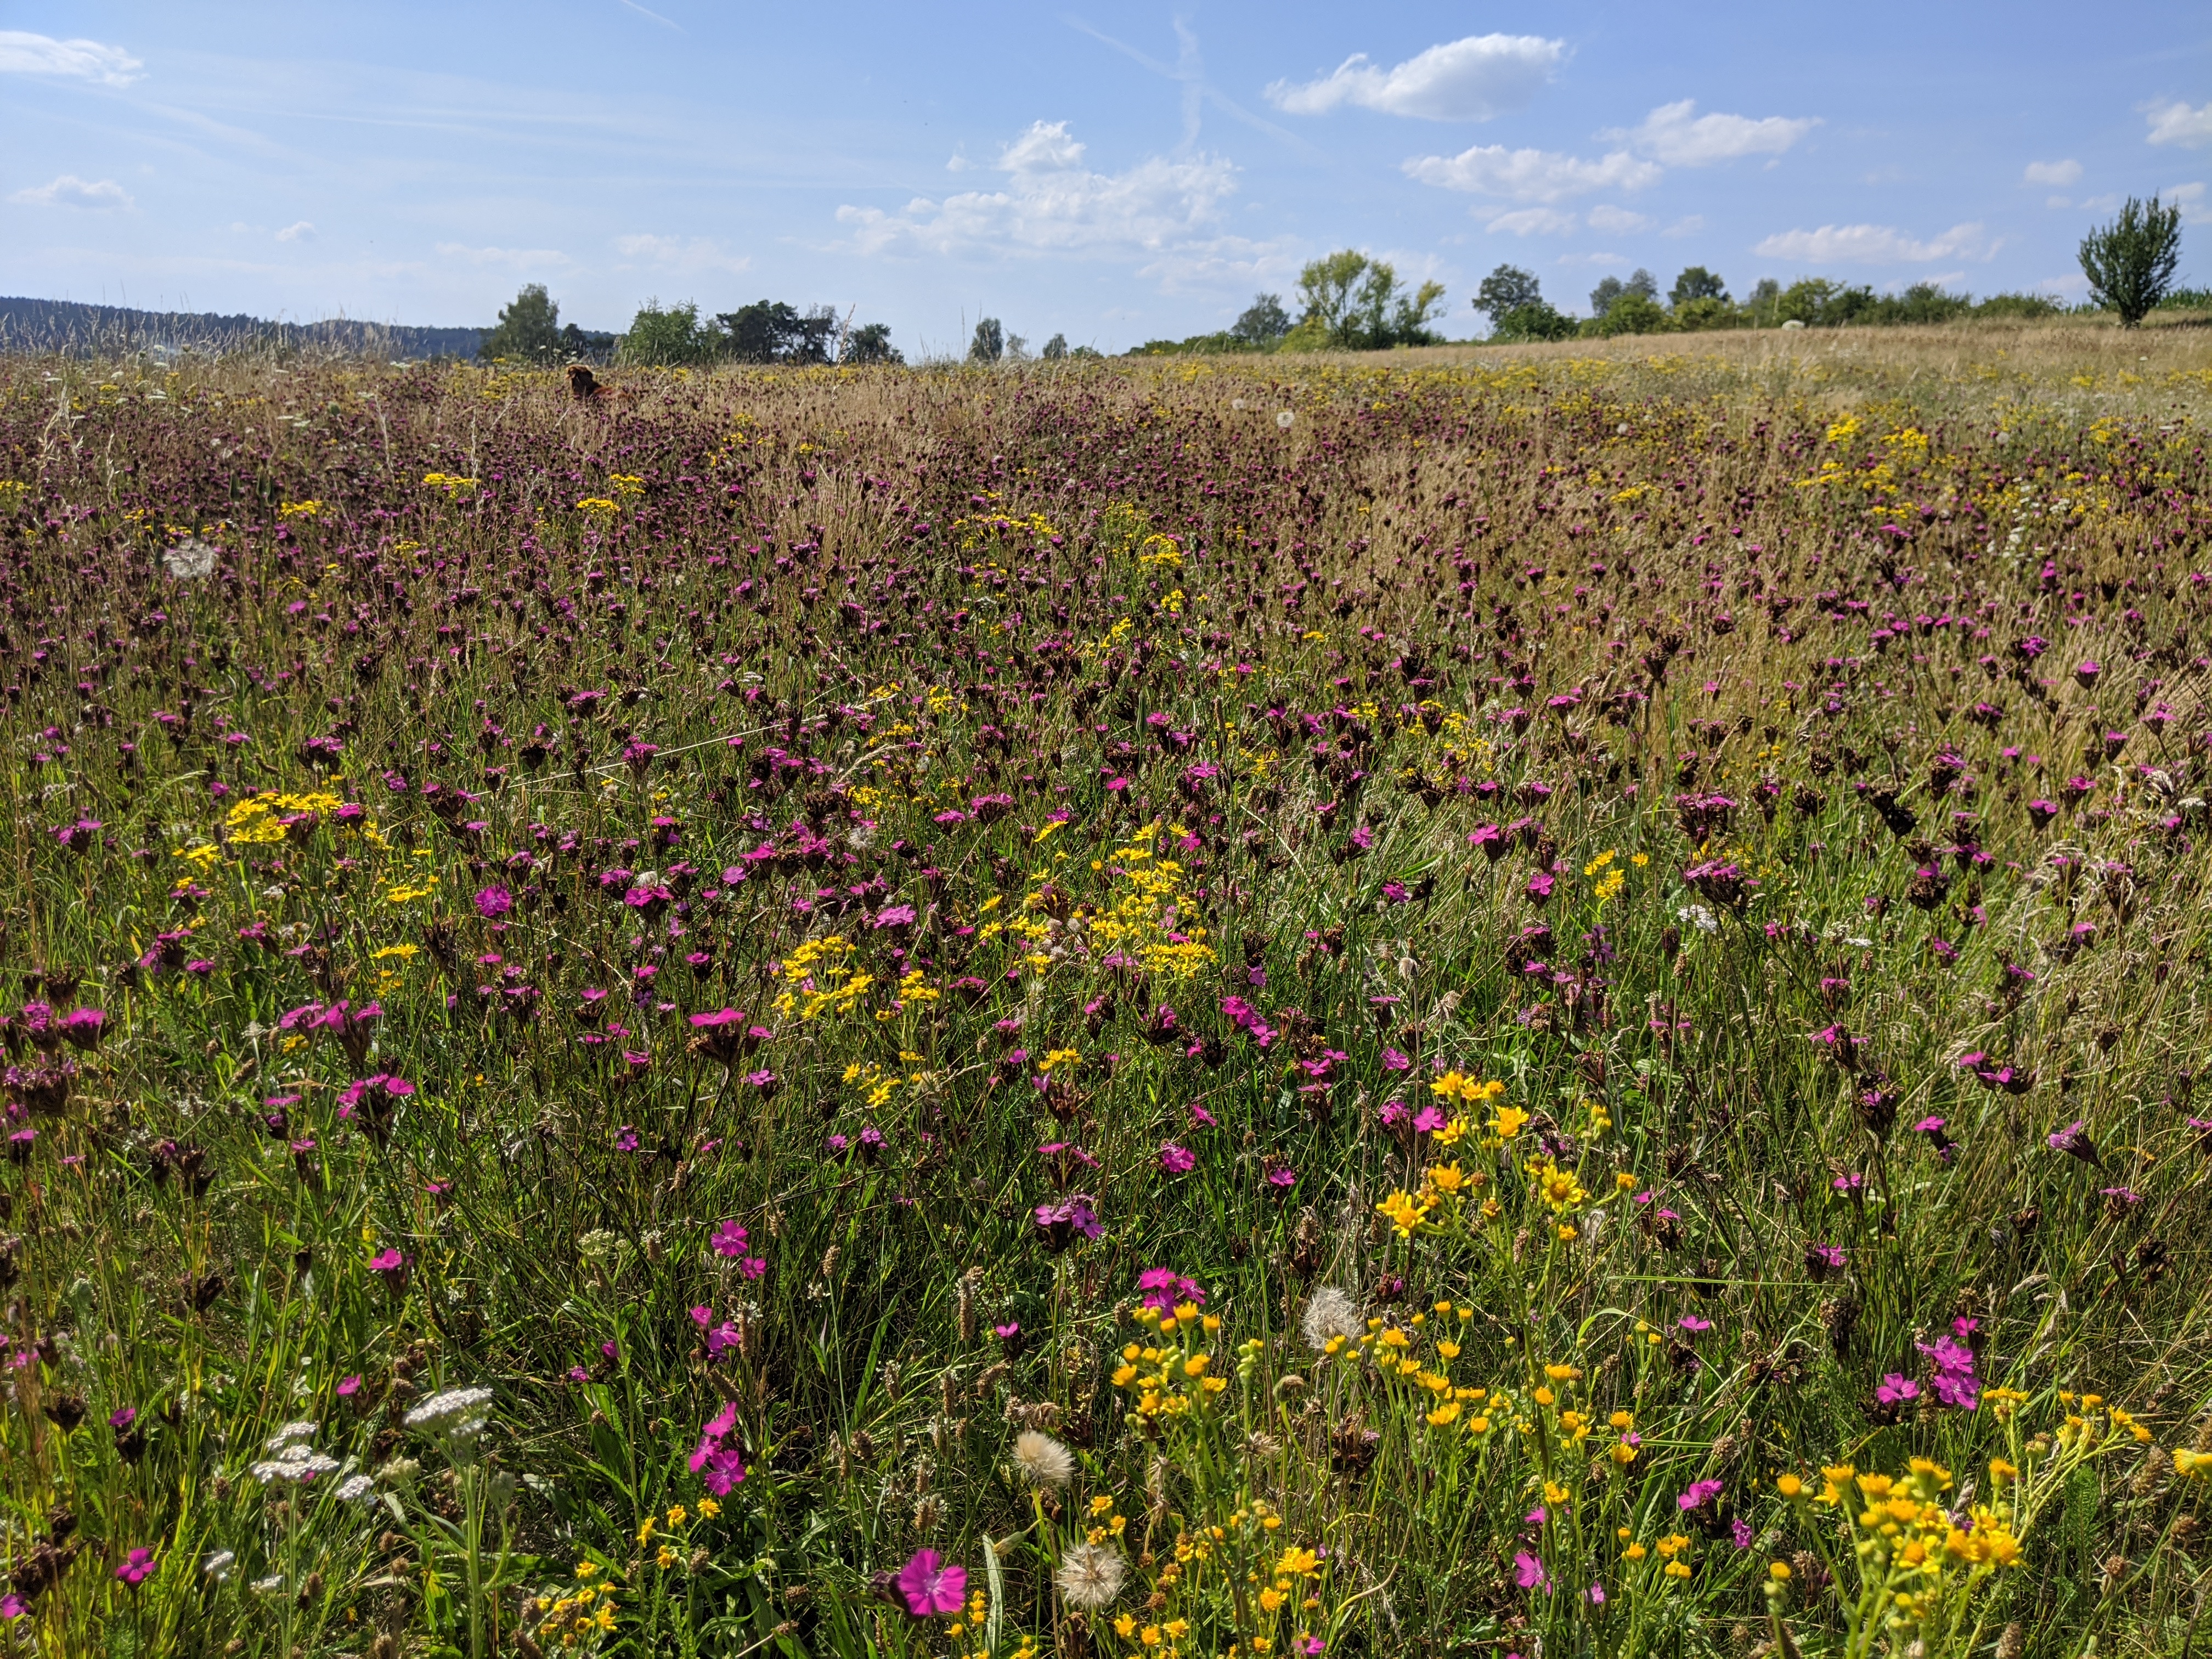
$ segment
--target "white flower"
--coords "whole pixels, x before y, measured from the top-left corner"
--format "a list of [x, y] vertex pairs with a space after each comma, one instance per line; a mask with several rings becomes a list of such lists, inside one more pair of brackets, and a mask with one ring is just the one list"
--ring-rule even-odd
[[1031, 1480], [1042, 1486], [1058, 1486], [1065, 1485], [1072, 1477], [1074, 1462], [1067, 1447], [1052, 1437], [1036, 1430], [1028, 1430], [1017, 1436], [1013, 1453], [1014, 1462]]
[[264, 1444], [264, 1450], [273, 1455], [283, 1454], [287, 1447], [295, 1443], [311, 1442], [319, 1427], [312, 1421], [296, 1420], [283, 1425]]
[[216, 549], [194, 538], [189, 538], [163, 555], [163, 565], [172, 579], [187, 580], [204, 580], [211, 574], [215, 567]]
[[1127, 1572], [1126, 1559], [1110, 1546], [1082, 1544], [1070, 1550], [1055, 1574], [1055, 1583], [1071, 1606], [1087, 1611], [1101, 1609], [1115, 1600]]
[[1327, 1352], [1332, 1339], [1356, 1340], [1364, 1330], [1356, 1304], [1346, 1291], [1334, 1286], [1325, 1286], [1315, 1291], [1310, 1298], [1301, 1321], [1301, 1333], [1307, 1345], [1316, 1352]]
[[303, 1482], [340, 1469], [339, 1462], [318, 1453], [303, 1441], [289, 1441], [281, 1443], [274, 1458], [252, 1463], [248, 1473], [264, 1486], [280, 1481]]
[[357, 1473], [338, 1485], [335, 1495], [339, 1501], [349, 1504], [361, 1502], [373, 1498], [375, 1494], [375, 1484], [373, 1477], [365, 1473]]
[[236, 1561], [235, 1553], [228, 1550], [218, 1550], [207, 1556], [203, 1563], [203, 1571], [205, 1575], [219, 1583], [228, 1581], [234, 1568]]
[[1717, 930], [1717, 921], [1712, 911], [1701, 903], [1692, 902], [1683, 905], [1677, 911], [1678, 919], [1693, 926], [1702, 932], [1711, 933]]
[[469, 1440], [482, 1433], [489, 1420], [489, 1408], [495, 1395], [486, 1387], [447, 1389], [433, 1395], [405, 1415], [406, 1426]]
[[1276, 423], [1279, 428], [1287, 429], [1293, 424], [1295, 417], [1292, 412], [1288, 410], [1279, 410], [1275, 417]]
[[279, 1573], [252, 1582], [249, 1588], [257, 1595], [268, 1595], [278, 1593], [283, 1589], [285, 1581], [283, 1574]]

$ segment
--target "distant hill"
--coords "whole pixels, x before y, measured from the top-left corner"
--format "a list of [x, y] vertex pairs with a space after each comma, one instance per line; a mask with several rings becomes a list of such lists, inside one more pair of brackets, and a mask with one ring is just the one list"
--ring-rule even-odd
[[234, 350], [253, 348], [410, 360], [428, 357], [473, 357], [485, 331], [480, 328], [407, 326], [336, 319], [307, 323], [274, 322], [246, 315], [162, 312], [65, 301], [0, 296], [0, 352], [60, 352], [75, 356], [109, 355], [137, 350]]

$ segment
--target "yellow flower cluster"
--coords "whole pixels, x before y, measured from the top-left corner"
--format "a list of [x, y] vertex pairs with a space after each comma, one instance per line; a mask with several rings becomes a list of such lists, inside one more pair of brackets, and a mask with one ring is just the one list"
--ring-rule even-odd
[[831, 935], [821, 939], [803, 942], [784, 960], [781, 976], [787, 988], [777, 995], [772, 1005], [779, 1014], [787, 1018], [795, 1013], [803, 1022], [814, 1020], [826, 1011], [834, 1017], [852, 1012], [873, 984], [872, 976], [846, 966], [854, 947], [841, 935]]
[[224, 839], [234, 844], [271, 844], [283, 842], [293, 829], [278, 817], [303, 814], [320, 815], [335, 810], [343, 804], [339, 797], [325, 792], [304, 794], [264, 794], [244, 799], [228, 811], [224, 822]]
[[1147, 1419], [1176, 1416], [1226, 1390], [1227, 1378], [1212, 1373], [1214, 1357], [1201, 1346], [1203, 1338], [1218, 1334], [1222, 1323], [1218, 1316], [1201, 1314], [1194, 1304], [1182, 1303], [1168, 1310], [1139, 1306], [1131, 1315], [1139, 1325], [1156, 1328], [1158, 1340], [1150, 1344], [1130, 1343], [1122, 1349], [1122, 1363], [1112, 1375], [1113, 1385], [1135, 1390], [1137, 1413]]

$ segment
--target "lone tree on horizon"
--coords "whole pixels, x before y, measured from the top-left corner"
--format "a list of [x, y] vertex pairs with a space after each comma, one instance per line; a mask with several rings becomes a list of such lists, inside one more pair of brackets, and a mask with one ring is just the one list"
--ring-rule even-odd
[[2123, 327], [2134, 327], [2170, 292], [2179, 255], [2182, 211], [2179, 204], [2163, 207], [2155, 194], [2146, 204], [2129, 197], [2114, 222], [2092, 230], [2081, 244], [2079, 258], [2094, 301], [2118, 314]]

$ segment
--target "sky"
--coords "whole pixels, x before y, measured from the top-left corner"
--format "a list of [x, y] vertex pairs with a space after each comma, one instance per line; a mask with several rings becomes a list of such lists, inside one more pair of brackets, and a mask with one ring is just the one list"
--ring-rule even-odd
[[767, 297], [887, 323], [908, 356], [958, 350], [984, 315], [1036, 347], [1054, 334], [1104, 350], [1224, 327], [1261, 291], [1294, 299], [1303, 263], [1346, 246], [1446, 286], [1444, 332], [1475, 336], [1474, 289], [1501, 262], [1529, 269], [1561, 309], [1583, 312], [1600, 278], [1706, 265], [1741, 297], [1762, 276], [2082, 295], [2076, 245], [2124, 196], [2160, 193], [2186, 210], [2183, 277], [2212, 287], [2212, 9], [2189, 3], [1851, 6], [1398, 3], [1380, 12], [1301, 3], [950, 5], [864, 0], [816, 9], [705, 0], [380, 0], [372, 4], [0, 0], [0, 294], [308, 319], [337, 315], [415, 325], [487, 325], [524, 282], [544, 283], [568, 323], [618, 331], [648, 299], [723, 312]]

